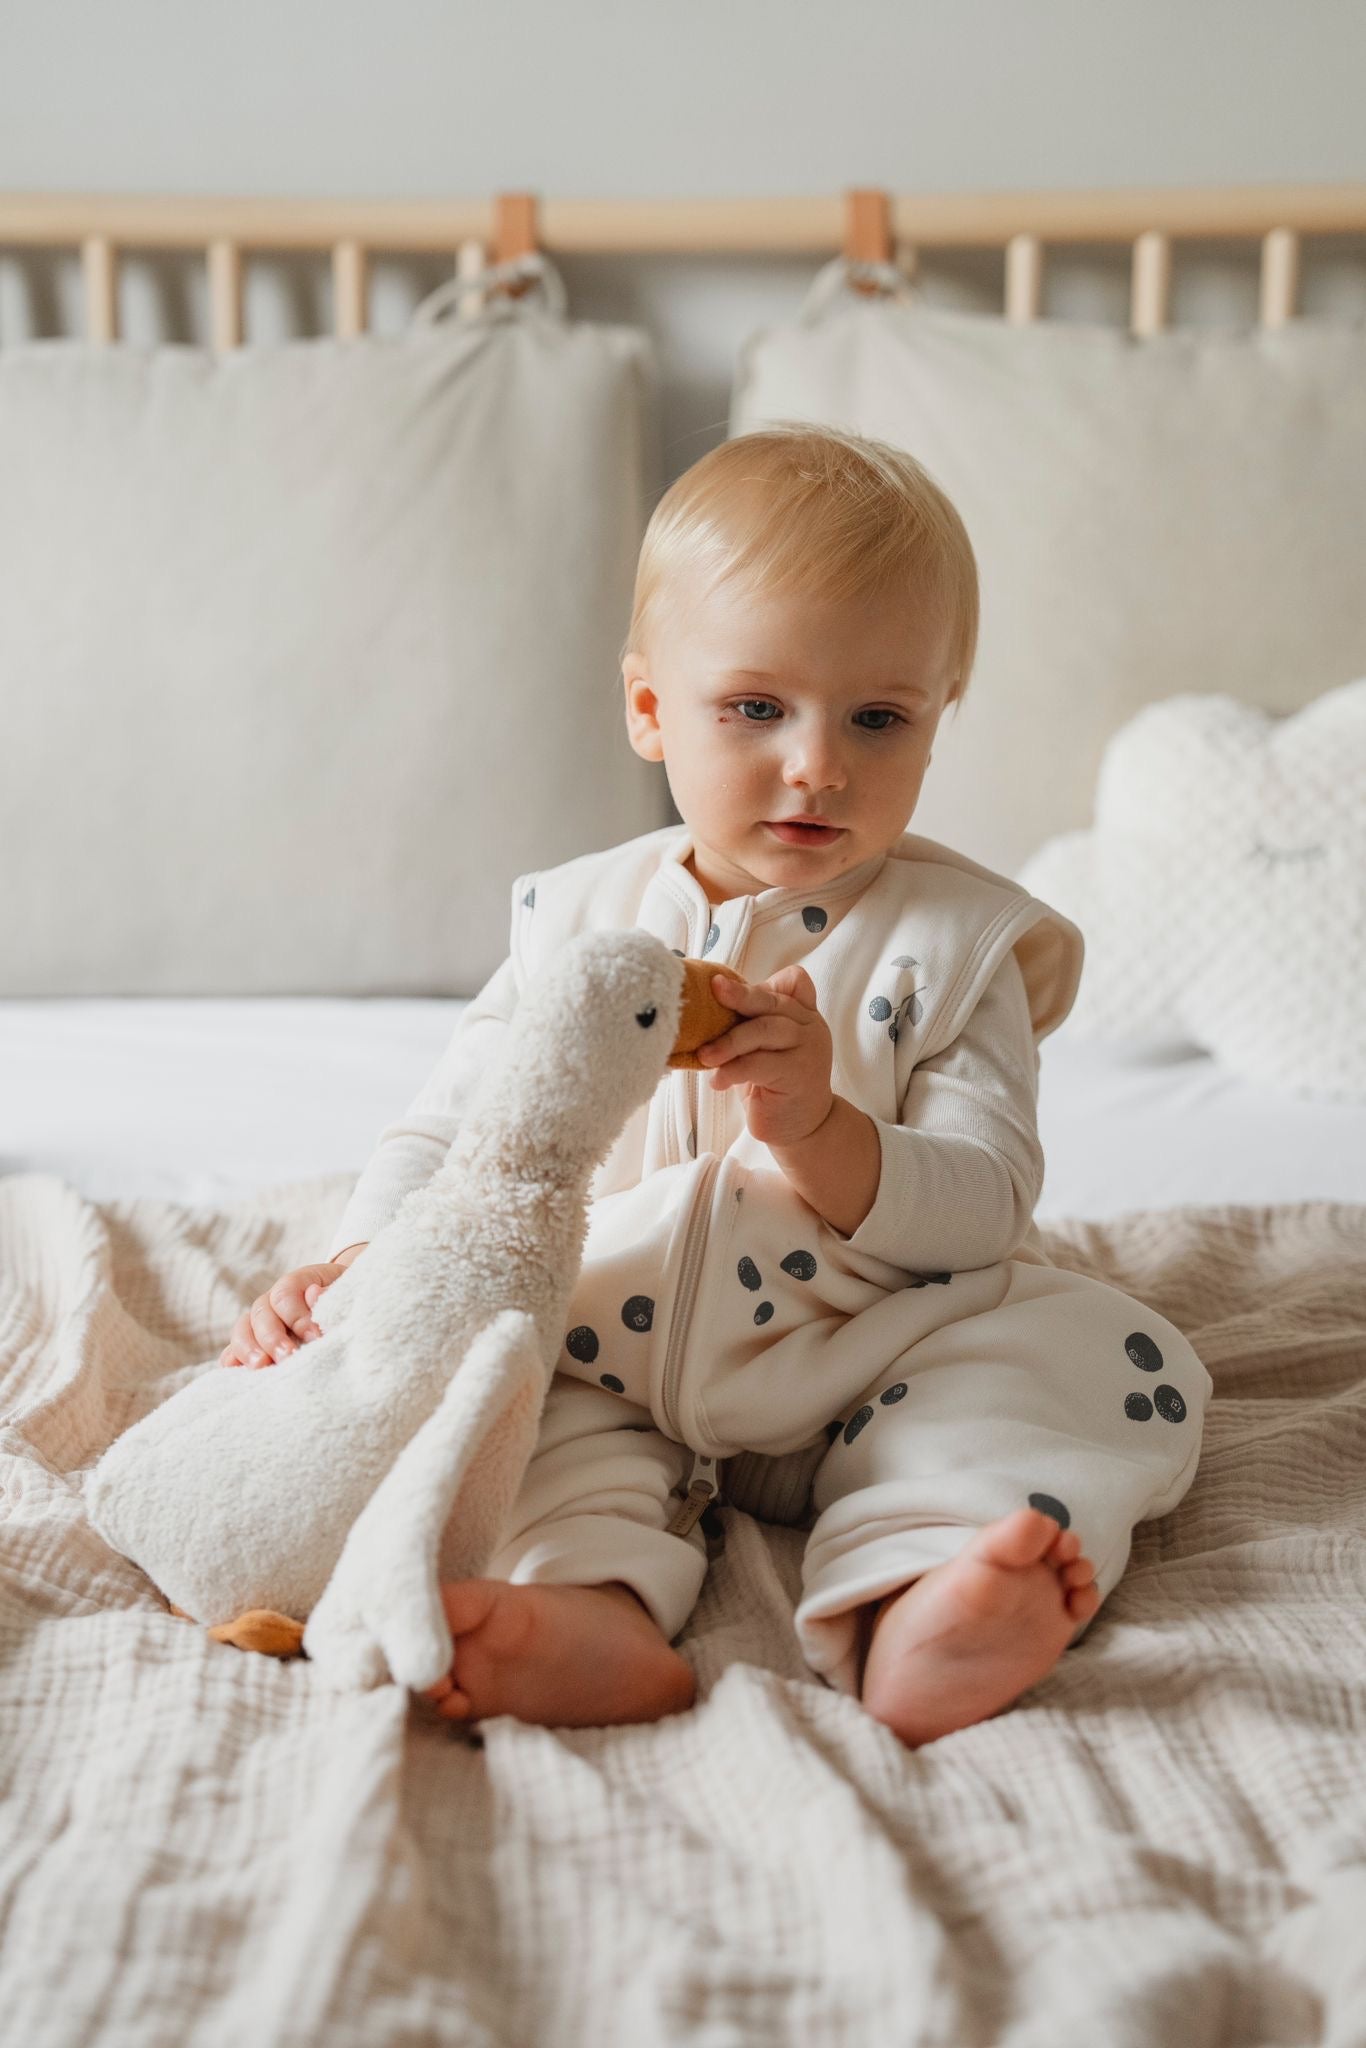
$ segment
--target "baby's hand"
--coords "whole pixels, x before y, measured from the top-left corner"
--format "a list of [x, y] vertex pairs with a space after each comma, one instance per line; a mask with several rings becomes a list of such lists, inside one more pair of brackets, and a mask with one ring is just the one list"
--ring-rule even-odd
[[720, 1002], [741, 1013], [742, 1021], [698, 1048], [697, 1057], [705, 1066], [714, 1067], [713, 1088], [743, 1085], [745, 1116], [754, 1139], [775, 1147], [797, 1144], [822, 1124], [835, 1102], [831, 1084], [833, 1045], [830, 1030], [818, 1011], [815, 987], [805, 969], [796, 964], [780, 970], [765, 982], [750, 985], [720, 969], [712, 978], [712, 988]]
[[310, 1342], [322, 1334], [312, 1316], [319, 1294], [343, 1275], [347, 1264], [323, 1262], [296, 1269], [281, 1277], [240, 1316], [218, 1361], [224, 1367], [246, 1366], [255, 1369], [279, 1363], [298, 1349], [301, 1342]]

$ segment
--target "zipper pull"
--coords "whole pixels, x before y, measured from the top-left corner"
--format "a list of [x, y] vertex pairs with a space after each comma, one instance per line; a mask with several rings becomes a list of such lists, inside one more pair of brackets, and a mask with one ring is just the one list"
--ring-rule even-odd
[[719, 1499], [720, 1488], [717, 1476], [717, 1460], [711, 1456], [699, 1453], [694, 1455], [685, 1497], [667, 1528], [667, 1533], [684, 1536], [689, 1533], [712, 1500]]

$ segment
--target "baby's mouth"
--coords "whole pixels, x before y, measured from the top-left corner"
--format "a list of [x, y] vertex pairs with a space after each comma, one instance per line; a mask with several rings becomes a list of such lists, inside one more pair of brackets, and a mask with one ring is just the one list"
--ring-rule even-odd
[[766, 821], [766, 828], [785, 844], [821, 846], [832, 843], [842, 834], [844, 828], [827, 825], [818, 825], [799, 819], [788, 819], [776, 821]]

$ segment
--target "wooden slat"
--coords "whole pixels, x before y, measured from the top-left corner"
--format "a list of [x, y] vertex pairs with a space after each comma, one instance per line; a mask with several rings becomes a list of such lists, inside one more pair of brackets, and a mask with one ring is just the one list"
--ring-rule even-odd
[[1165, 233], [1150, 230], [1138, 236], [1133, 247], [1131, 290], [1131, 329], [1136, 336], [1149, 336], [1158, 333], [1168, 324], [1171, 278], [1171, 241]]
[[[78, 245], [90, 236], [103, 236], [121, 248], [204, 248], [215, 239], [235, 242], [246, 250], [323, 249], [351, 240], [370, 250], [448, 253], [471, 235], [492, 241], [493, 201], [387, 201], [18, 193], [0, 194], [0, 244]], [[1304, 234], [1366, 234], [1366, 184], [1094, 191], [889, 195], [892, 238], [927, 247], [1004, 247], [1016, 234], [1033, 234], [1043, 243], [1132, 242], [1151, 229], [1175, 238], [1261, 238], [1279, 228]], [[540, 198], [537, 211], [538, 245], [549, 253], [675, 252], [828, 254], [843, 247], [846, 202], [839, 195], [699, 200], [584, 200]]]
[[1039, 319], [1042, 304], [1043, 246], [1037, 236], [1023, 234], [1012, 237], [1006, 247], [1005, 286], [1005, 315], [1012, 324], [1028, 324]]
[[116, 249], [108, 237], [97, 235], [86, 238], [82, 244], [82, 256], [86, 335], [88, 341], [99, 344], [117, 341], [119, 329], [118, 300], [118, 259]]
[[[892, 255], [889, 194], [878, 188], [850, 188], [845, 195], [846, 213], [842, 252], [846, 263], [853, 265], [889, 265]], [[854, 290], [865, 296], [877, 296], [885, 288], [876, 281], [855, 275], [848, 280]]]
[[[537, 195], [529, 192], [501, 192], [495, 195], [494, 212], [494, 262], [500, 264], [513, 262], [524, 256], [535, 254], [538, 249]], [[504, 281], [500, 288], [510, 299], [522, 297], [534, 288], [534, 279], [527, 278]]]
[[210, 306], [211, 345], [215, 351], [227, 351], [240, 346], [243, 339], [243, 288], [241, 251], [237, 244], [225, 239], [209, 242], [207, 254]]
[[[463, 240], [456, 253], [455, 274], [460, 280], [478, 277], [488, 266], [488, 256], [484, 245], [476, 236]], [[462, 315], [468, 317], [483, 311], [488, 293], [472, 291], [461, 298]]]
[[1260, 319], [1264, 327], [1272, 328], [1282, 326], [1296, 315], [1298, 301], [1300, 262], [1300, 238], [1292, 229], [1278, 228], [1268, 233], [1262, 244], [1260, 279]]
[[333, 323], [335, 336], [342, 339], [354, 339], [365, 333], [368, 323], [368, 262], [365, 247], [356, 238], [342, 238], [332, 247]]

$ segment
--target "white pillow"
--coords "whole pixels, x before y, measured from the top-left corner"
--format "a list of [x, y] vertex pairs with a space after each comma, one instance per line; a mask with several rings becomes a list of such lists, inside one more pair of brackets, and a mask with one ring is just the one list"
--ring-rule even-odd
[[306, 341], [226, 352], [39, 342], [0, 351], [0, 995], [472, 994], [507, 954], [507, 893], [515, 876], [668, 824], [664, 771], [633, 754], [625, 737], [619, 664], [640, 538], [658, 487], [657, 368], [643, 331], [567, 321], [531, 292], [473, 323], [420, 325], [396, 337]]
[[839, 262], [822, 270], [797, 322], [760, 331], [742, 347], [730, 425], [734, 435], [786, 417], [823, 422], [898, 443], [920, 459], [960, 509], [976, 552], [983, 591], [979, 660], [963, 707], [942, 719], [913, 826], [1008, 874], [1050, 835], [1086, 824], [1101, 752], [1108, 737], [1146, 702], [1175, 693], [1218, 690], [1283, 713], [1366, 670], [1366, 326], [1291, 325], [1275, 331], [1173, 331], [1140, 341], [1121, 330], [1057, 320], [1027, 325], [924, 307], [915, 292], [884, 301], [840, 291]]
[[1238, 1073], [1290, 1091], [1366, 1100], [1366, 682], [1364, 678], [1326, 693], [1309, 707], [1280, 722], [1230, 697], [1182, 696], [1145, 709], [1108, 744], [1098, 781], [1094, 829], [1050, 840], [1024, 867], [1019, 880], [1083, 927], [1087, 957], [1068, 1031], [1108, 1041], [1173, 1039], [1202, 1046]]

